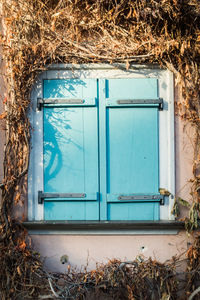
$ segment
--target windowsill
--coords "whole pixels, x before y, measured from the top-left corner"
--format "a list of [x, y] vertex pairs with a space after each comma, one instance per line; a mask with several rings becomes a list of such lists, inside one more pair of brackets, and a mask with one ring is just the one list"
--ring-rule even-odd
[[169, 234], [177, 234], [179, 230], [184, 229], [184, 222], [176, 221], [114, 221], [28, 221], [23, 223], [23, 224], [30, 234], [57, 234], [80, 235], [141, 235], [149, 235], [154, 234], [158, 235]]

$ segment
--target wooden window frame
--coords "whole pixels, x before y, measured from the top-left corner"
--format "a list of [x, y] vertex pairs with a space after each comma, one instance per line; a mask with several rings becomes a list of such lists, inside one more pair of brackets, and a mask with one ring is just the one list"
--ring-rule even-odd
[[32, 133], [30, 161], [28, 177], [28, 221], [43, 221], [43, 205], [38, 203], [38, 191], [43, 189], [43, 120], [42, 114], [37, 111], [37, 98], [42, 98], [43, 86], [43, 80], [48, 79], [89, 78], [96, 78], [100, 79], [113, 78], [145, 78], [149, 77], [154, 78], [158, 78], [159, 97], [163, 98], [164, 102], [164, 110], [159, 112], [159, 152], [160, 186], [170, 191], [171, 194], [164, 205], [160, 207], [160, 221], [168, 220], [174, 220], [174, 216], [170, 214], [173, 206], [175, 191], [175, 165], [174, 142], [174, 97], [173, 74], [169, 70], [165, 70], [147, 65], [133, 65], [128, 71], [123, 64], [115, 66], [104, 64], [76, 65], [66, 65], [60, 64], [50, 66], [47, 71], [43, 72], [37, 79], [32, 91], [30, 112], [29, 113], [30, 119], [33, 129]]

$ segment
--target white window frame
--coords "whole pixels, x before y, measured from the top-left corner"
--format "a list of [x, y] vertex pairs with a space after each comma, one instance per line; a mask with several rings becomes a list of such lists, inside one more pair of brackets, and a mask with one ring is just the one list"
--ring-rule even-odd
[[31, 148], [29, 169], [28, 176], [28, 221], [39, 221], [44, 220], [44, 208], [43, 204], [38, 204], [38, 191], [43, 190], [43, 114], [37, 110], [37, 98], [43, 98], [43, 80], [47, 79], [63, 79], [78, 78], [82, 79], [89, 78], [107, 79], [114, 78], [158, 78], [159, 97], [163, 98], [164, 104], [163, 110], [159, 112], [159, 177], [160, 187], [168, 190], [171, 194], [164, 205], [160, 205], [160, 220], [174, 220], [174, 217], [171, 213], [174, 201], [175, 189], [175, 167], [174, 138], [174, 86], [173, 73], [168, 70], [161, 69], [157, 67], [151, 67], [147, 65], [134, 65], [127, 71], [124, 64], [119, 64], [115, 67], [108, 64], [85, 64], [81, 65], [61, 64], [50, 66], [47, 71], [43, 72], [37, 79], [33, 88], [31, 98], [31, 103], [29, 115], [32, 128], [31, 139]]

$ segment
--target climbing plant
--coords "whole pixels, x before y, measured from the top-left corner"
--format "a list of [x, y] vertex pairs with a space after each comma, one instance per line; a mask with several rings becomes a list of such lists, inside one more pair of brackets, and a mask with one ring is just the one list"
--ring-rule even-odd
[[[132, 64], [155, 64], [162, 68], [167, 68], [174, 73], [175, 83], [179, 90], [179, 99], [176, 105], [176, 111], [182, 119], [190, 122], [195, 129], [196, 134], [193, 167], [192, 189], [191, 193], [193, 200], [191, 204], [183, 202], [179, 199], [175, 202], [174, 213], [176, 214], [181, 203], [189, 206], [189, 212], [185, 219], [188, 232], [197, 227], [200, 209], [200, 101], [200, 71], [199, 67], [200, 55], [200, 5], [198, 0], [41, 0], [1, 0], [2, 20], [1, 42], [3, 55], [4, 72], [3, 76], [7, 89], [7, 95], [2, 99], [5, 110], [0, 116], [1, 122], [4, 126], [6, 139], [4, 158], [4, 179], [0, 186], [2, 190], [1, 216], [0, 259], [1, 268], [0, 275], [0, 294], [2, 299], [46, 299], [50, 298], [75, 299], [81, 299], [89, 288], [109, 292], [113, 296], [123, 299], [121, 295], [122, 290], [127, 299], [149, 299], [149, 293], [145, 290], [148, 286], [151, 294], [160, 299], [177, 299], [177, 279], [175, 279], [174, 262], [169, 265], [164, 265], [154, 261], [124, 263], [116, 261], [111, 262], [107, 265], [99, 268], [94, 272], [76, 274], [70, 270], [65, 280], [66, 288], [60, 289], [58, 285], [58, 276], [47, 273], [43, 268], [38, 256], [28, 245], [26, 232], [22, 224], [13, 217], [13, 208], [16, 203], [24, 204], [22, 194], [26, 188], [26, 181], [29, 159], [31, 129], [27, 114], [29, 107], [31, 89], [38, 75], [54, 63], [108, 63], [117, 67], [122, 62], [125, 69], [129, 69]], [[199, 269], [199, 260], [196, 254], [199, 250], [199, 237], [196, 244], [191, 247], [188, 256], [188, 276], [197, 276]], [[195, 281], [189, 280], [185, 286], [186, 295], [196, 289]]]

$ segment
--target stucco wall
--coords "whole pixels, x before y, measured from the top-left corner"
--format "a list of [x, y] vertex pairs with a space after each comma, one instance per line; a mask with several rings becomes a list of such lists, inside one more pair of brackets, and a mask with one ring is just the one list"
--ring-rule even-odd
[[75, 236], [57, 235], [59, 236], [51, 235], [42, 236], [36, 235], [32, 236], [34, 247], [41, 253], [44, 258], [45, 265], [51, 270], [62, 272], [67, 271], [67, 265], [62, 265], [60, 261], [61, 256], [67, 254], [69, 258], [69, 264], [74, 267], [76, 266], [79, 268], [84, 267], [88, 264], [88, 269], [94, 269], [97, 263], [105, 263], [110, 259], [119, 259], [124, 261], [133, 260], [139, 255], [145, 258], [151, 257], [162, 262], [164, 262], [175, 255], [179, 255], [187, 249], [189, 242], [184, 232], [177, 235], [164, 235], [166, 236], [155, 235], [147, 236], [143, 235], [121, 236]]
[[[175, 167], [176, 175], [176, 196], [188, 201], [192, 201], [191, 190], [192, 186], [192, 182], [190, 181], [193, 177], [192, 169], [193, 163], [194, 146], [195, 134], [195, 128], [190, 125], [190, 124], [180, 120], [181, 119], [177, 117], [175, 120], [175, 129], [176, 141], [175, 145], [176, 149], [176, 169]], [[183, 218], [187, 213], [187, 208], [182, 207], [180, 213]]]

